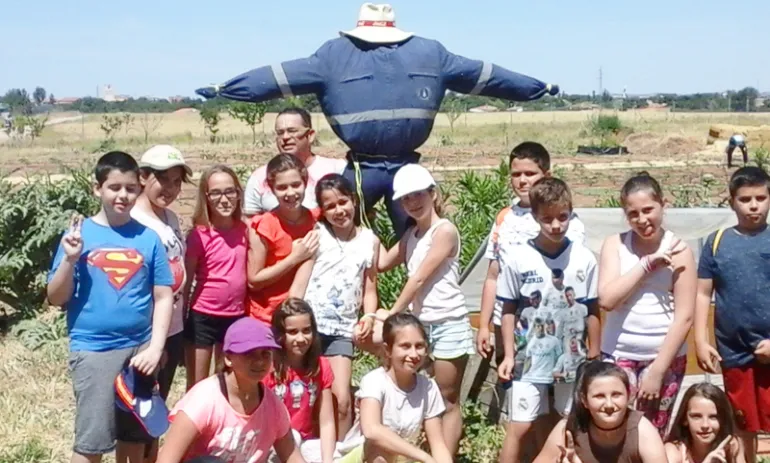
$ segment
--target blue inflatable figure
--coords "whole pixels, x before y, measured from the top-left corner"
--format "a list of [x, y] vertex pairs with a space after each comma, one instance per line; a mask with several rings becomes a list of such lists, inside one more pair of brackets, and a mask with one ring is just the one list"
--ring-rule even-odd
[[394, 11], [391, 6], [366, 3], [361, 7], [357, 27], [325, 43], [310, 57], [257, 68], [233, 78], [221, 85], [197, 90], [198, 94], [206, 98], [219, 96], [237, 101], [257, 102], [303, 94], [315, 94], [333, 131], [349, 148], [345, 176], [354, 181], [367, 213], [383, 196], [396, 233], [400, 237], [405, 228], [407, 217], [398, 203], [392, 200], [392, 181], [396, 171], [405, 164], [418, 162], [420, 157], [416, 150], [428, 139], [446, 90], [467, 94], [488, 96], [514, 101], [531, 101], [548, 94], [558, 95], [558, 87], [508, 70], [488, 62], [470, 59], [450, 53], [441, 43], [396, 28]]

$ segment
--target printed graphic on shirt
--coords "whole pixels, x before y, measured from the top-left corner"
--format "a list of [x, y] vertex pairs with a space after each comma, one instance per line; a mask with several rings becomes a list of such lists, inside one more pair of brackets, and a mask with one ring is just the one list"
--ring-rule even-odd
[[537, 384], [549, 384], [555, 382], [574, 382], [577, 368], [586, 358], [586, 319], [588, 315], [587, 301], [596, 299], [596, 261], [592, 253], [582, 245], [572, 243], [559, 256], [552, 258], [542, 255], [530, 244], [520, 245], [502, 265], [500, 278], [498, 282], [498, 300], [511, 301], [516, 304], [516, 324], [514, 328], [515, 356], [514, 378]]
[[263, 452], [260, 448], [260, 441], [259, 436], [261, 429], [250, 429], [246, 433], [242, 427], [229, 427], [224, 429], [215, 436], [214, 441], [209, 447], [211, 456], [219, 458], [223, 461], [229, 463], [249, 463], [263, 461]]
[[88, 254], [87, 261], [89, 265], [100, 269], [107, 275], [109, 283], [118, 290], [121, 290], [125, 285], [142, 267], [144, 260], [143, 256], [135, 249], [108, 248], [109, 249], [95, 249]]

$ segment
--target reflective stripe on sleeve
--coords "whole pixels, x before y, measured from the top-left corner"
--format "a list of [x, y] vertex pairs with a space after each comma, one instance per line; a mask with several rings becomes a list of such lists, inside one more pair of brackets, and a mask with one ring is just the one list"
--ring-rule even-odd
[[402, 109], [378, 110], [365, 111], [356, 113], [335, 115], [326, 117], [330, 124], [335, 125], [343, 125], [374, 121], [382, 121], [402, 119], [435, 119], [437, 111], [427, 109], [409, 108]]
[[281, 64], [280, 63], [271, 65], [272, 72], [277, 83], [281, 91], [284, 98], [289, 98], [294, 97], [286, 75]]
[[484, 61], [482, 67], [481, 72], [474, 88], [471, 90], [470, 95], [478, 95], [484, 89], [488, 82], [491, 76], [493, 67], [491, 62]]

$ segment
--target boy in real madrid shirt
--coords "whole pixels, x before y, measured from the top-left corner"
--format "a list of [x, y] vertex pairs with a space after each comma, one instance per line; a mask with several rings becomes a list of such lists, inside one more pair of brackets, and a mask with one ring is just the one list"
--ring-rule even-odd
[[500, 270], [497, 285], [497, 299], [503, 303], [502, 333], [505, 356], [498, 369], [499, 376], [505, 380], [513, 379], [508, 411], [509, 421], [504, 448], [511, 461], [519, 461], [522, 439], [538, 418], [549, 413], [548, 385], [553, 385], [555, 410], [563, 416], [569, 412], [577, 366], [587, 358], [599, 357], [600, 326], [597, 301], [597, 263], [594, 254], [581, 243], [570, 241], [566, 236], [572, 214], [571, 192], [563, 181], [553, 178], [544, 178], [533, 186], [529, 194], [533, 214], [541, 229], [535, 238], [501, 253]]

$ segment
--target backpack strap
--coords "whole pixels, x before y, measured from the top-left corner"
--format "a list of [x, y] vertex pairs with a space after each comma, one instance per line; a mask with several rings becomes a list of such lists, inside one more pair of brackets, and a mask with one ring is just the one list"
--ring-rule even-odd
[[716, 232], [712, 246], [712, 256], [716, 256], [718, 247], [722, 238], [725, 229], [721, 228]]

